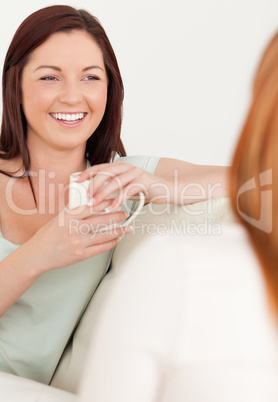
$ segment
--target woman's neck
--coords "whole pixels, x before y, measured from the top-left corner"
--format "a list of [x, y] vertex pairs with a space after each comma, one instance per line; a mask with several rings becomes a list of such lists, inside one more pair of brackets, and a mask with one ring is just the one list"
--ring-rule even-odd
[[31, 162], [30, 173], [36, 176], [43, 172], [45, 177], [51, 179], [52, 182], [63, 183], [68, 182], [70, 175], [75, 172], [82, 171], [86, 169], [87, 163], [85, 156], [85, 150], [75, 150], [71, 152], [40, 152], [38, 156], [38, 154], [31, 153]]

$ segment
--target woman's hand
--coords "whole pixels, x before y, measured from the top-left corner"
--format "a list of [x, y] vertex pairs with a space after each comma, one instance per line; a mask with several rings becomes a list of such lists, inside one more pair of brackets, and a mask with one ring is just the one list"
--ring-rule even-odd
[[146, 203], [151, 202], [159, 204], [170, 202], [170, 184], [167, 180], [147, 172], [133, 165], [119, 161], [115, 161], [117, 162], [96, 165], [88, 169], [80, 174], [76, 181], [81, 182], [90, 178], [91, 182], [88, 191], [88, 199], [94, 207], [98, 206], [111, 197], [110, 205], [109, 203], [105, 209], [111, 211], [119, 207], [128, 199], [138, 199], [134, 196], [140, 192], [144, 192], [146, 199]]
[[96, 214], [92, 215], [92, 209], [88, 206], [83, 206], [72, 210], [64, 209], [60, 214], [45, 225], [28, 241], [20, 247], [21, 252], [25, 252], [27, 259], [28, 255], [32, 256], [32, 265], [40, 274], [49, 270], [68, 266], [78, 262], [82, 261], [113, 248], [124, 234], [128, 233], [132, 230], [129, 226], [112, 228], [109, 226], [125, 220], [128, 216], [127, 212], [121, 211], [112, 213]]

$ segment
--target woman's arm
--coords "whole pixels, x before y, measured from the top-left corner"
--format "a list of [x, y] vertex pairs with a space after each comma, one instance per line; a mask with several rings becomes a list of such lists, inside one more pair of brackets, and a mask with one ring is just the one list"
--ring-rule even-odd
[[205, 166], [197, 165], [175, 159], [161, 158], [158, 163], [154, 174], [151, 174], [146, 171], [125, 162], [117, 161], [112, 163], [96, 165], [83, 172], [77, 179], [78, 183], [91, 178], [88, 196], [95, 207], [117, 191], [119, 192], [111, 202], [110, 209], [112, 210], [134, 196], [140, 191], [144, 192], [146, 197], [146, 203], [150, 202], [160, 204], [172, 203], [174, 204], [183, 205], [218, 197], [228, 196], [227, 185], [227, 174], [229, 168], [218, 166]]
[[[21, 246], [16, 249], [0, 262], [0, 318], [36, 280], [39, 276], [48, 271], [69, 266], [104, 252], [114, 247], [122, 236], [131, 230], [129, 226], [106, 231], [91, 233], [94, 230], [107, 227], [113, 223], [120, 222], [128, 217], [126, 212], [116, 212], [111, 214], [97, 215], [93, 215], [90, 207], [85, 207], [82, 212], [73, 214], [65, 210], [63, 211], [55, 218], [42, 227], [37, 233]], [[87, 227], [88, 233], [83, 229]]]
[[155, 171], [155, 175], [164, 179], [168, 183], [169, 189], [170, 199], [167, 203], [182, 205], [195, 202], [202, 201], [213, 198], [228, 196], [228, 177], [227, 179], [229, 168], [224, 166], [216, 166], [198, 165], [175, 159], [165, 158], [161, 158], [158, 163], [157, 167]]

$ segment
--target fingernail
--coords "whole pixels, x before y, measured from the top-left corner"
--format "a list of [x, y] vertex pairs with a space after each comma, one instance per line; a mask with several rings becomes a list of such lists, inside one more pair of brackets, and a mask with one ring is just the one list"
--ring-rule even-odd
[[78, 180], [80, 177], [80, 175], [76, 175], [78, 176], [73, 176], [73, 180], [74, 182], [78, 181]]

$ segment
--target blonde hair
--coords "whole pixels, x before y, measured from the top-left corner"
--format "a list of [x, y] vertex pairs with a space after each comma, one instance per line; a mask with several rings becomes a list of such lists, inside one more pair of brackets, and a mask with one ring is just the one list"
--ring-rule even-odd
[[278, 227], [277, 192], [278, 184], [277, 180], [278, 172], [278, 31], [265, 50], [255, 76], [251, 104], [233, 157], [230, 181], [230, 194], [234, 211], [247, 230], [263, 270], [269, 292], [271, 303], [278, 318]]

